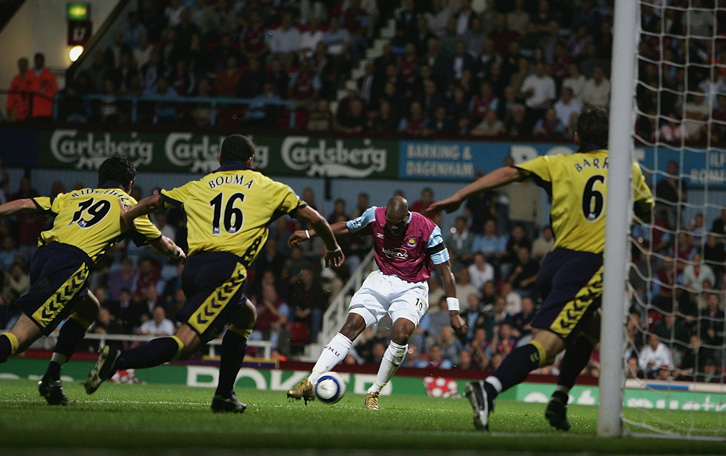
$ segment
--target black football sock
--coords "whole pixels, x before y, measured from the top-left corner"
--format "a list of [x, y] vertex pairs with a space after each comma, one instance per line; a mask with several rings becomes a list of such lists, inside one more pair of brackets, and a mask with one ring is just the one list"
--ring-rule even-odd
[[560, 366], [560, 371], [557, 382], [558, 388], [556, 390], [567, 394], [574, 385], [579, 375], [589, 362], [594, 346], [592, 342], [587, 338], [580, 335], [574, 343], [568, 346]]
[[517, 348], [505, 357], [498, 369], [483, 383], [486, 390], [488, 397], [492, 400], [501, 392], [524, 381], [530, 372], [540, 366], [540, 359], [543, 355], [543, 349], [539, 348], [531, 342], [523, 346]]
[[121, 353], [115, 365], [115, 370], [121, 370], [133, 368], [147, 368], [157, 366], [166, 362], [174, 360], [183, 347], [183, 346], [177, 337], [163, 337], [152, 340], [144, 345]]
[[85, 322], [74, 318], [68, 318], [61, 328], [51, 360], [43, 379], [54, 380], [59, 380], [62, 365], [69, 360], [85, 336], [86, 331], [89, 325]]
[[224, 336], [221, 348], [221, 356], [218, 385], [215, 394], [226, 398], [230, 396], [234, 388], [234, 383], [245, 356], [247, 347], [247, 337], [232, 331], [228, 330]]

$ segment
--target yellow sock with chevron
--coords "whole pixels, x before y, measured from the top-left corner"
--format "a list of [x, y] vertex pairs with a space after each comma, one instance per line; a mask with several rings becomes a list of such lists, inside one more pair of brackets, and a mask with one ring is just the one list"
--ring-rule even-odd
[[0, 334], [0, 363], [7, 361], [9, 356], [16, 353], [19, 347], [19, 342], [17, 338], [14, 334], [9, 332], [4, 333]]

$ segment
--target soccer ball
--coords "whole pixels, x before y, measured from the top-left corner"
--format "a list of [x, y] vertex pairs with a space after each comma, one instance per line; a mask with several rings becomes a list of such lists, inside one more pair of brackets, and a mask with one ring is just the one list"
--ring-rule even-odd
[[332, 372], [327, 372], [320, 376], [314, 387], [314, 391], [317, 398], [322, 402], [328, 404], [335, 404], [342, 398], [346, 390], [346, 385], [340, 376], [336, 373], [331, 371]]

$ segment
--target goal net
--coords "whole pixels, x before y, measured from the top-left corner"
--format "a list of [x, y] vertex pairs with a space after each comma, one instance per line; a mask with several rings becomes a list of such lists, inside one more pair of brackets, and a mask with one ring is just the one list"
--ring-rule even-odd
[[726, 0], [640, 0], [636, 47], [633, 137], [635, 157], [641, 164], [657, 204], [649, 223], [634, 223], [630, 228], [630, 264], [627, 276], [629, 305], [626, 328], [624, 366], [624, 432], [640, 433], [644, 432], [689, 437], [726, 438], [726, 351], [724, 343], [724, 327], [726, 255], [723, 250], [726, 239]]

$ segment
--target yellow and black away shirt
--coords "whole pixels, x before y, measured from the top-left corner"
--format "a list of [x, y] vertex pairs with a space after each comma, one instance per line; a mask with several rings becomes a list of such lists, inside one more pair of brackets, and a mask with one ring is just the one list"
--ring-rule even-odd
[[82, 250], [95, 262], [97, 258], [126, 235], [131, 234], [137, 242], [139, 237], [146, 242], [154, 240], [161, 236], [160, 231], [152, 224], [147, 216], [137, 218], [134, 223], [135, 229], [122, 231], [120, 221], [120, 201], [126, 206], [133, 206], [138, 202], [113, 183], [106, 183], [103, 188], [87, 188], [59, 194], [55, 198], [37, 197], [32, 199], [37, 207], [45, 213], [57, 214], [53, 226], [50, 230], [40, 233], [39, 245], [57, 242], [72, 245]]
[[[605, 236], [605, 220], [607, 200], [607, 186], [609, 154], [607, 150], [594, 150], [587, 152], [579, 152], [569, 155], [542, 156], [516, 166], [548, 192], [552, 200], [551, 209], [551, 221], [555, 239], [554, 249], [561, 248], [596, 253], [600, 253], [604, 250]], [[632, 175], [634, 202], [653, 205], [653, 198], [638, 164], [633, 162]]]
[[268, 238], [268, 223], [305, 205], [290, 187], [269, 178], [258, 171], [248, 167], [241, 162], [227, 162], [215, 171], [196, 181], [192, 181], [178, 188], [161, 192], [167, 206], [180, 207], [186, 212], [187, 219], [189, 255], [204, 251], [219, 251], [237, 254], [247, 266], [254, 260]]

